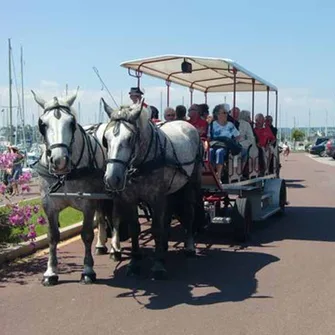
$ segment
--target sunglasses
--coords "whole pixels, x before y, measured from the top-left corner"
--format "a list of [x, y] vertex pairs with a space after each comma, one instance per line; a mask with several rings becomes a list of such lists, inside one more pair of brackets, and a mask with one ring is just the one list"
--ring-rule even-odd
[[168, 114], [165, 116], [170, 117], [174, 117], [176, 115], [172, 114]]

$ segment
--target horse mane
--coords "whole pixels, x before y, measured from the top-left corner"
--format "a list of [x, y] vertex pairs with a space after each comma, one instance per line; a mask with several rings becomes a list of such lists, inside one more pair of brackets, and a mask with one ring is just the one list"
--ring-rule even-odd
[[[129, 122], [130, 122], [131, 118], [131, 113], [134, 107], [135, 109], [137, 105], [121, 105], [118, 109], [114, 110], [110, 117], [110, 121], [114, 121], [123, 120]], [[143, 106], [141, 112], [139, 119], [138, 119], [143, 126], [148, 122], [150, 118], [149, 111], [146, 107]]]

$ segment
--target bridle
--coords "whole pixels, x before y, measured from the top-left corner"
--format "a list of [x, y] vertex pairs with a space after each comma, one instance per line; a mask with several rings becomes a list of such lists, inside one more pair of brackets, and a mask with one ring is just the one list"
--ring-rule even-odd
[[114, 158], [108, 158], [105, 160], [106, 164], [110, 164], [117, 163], [123, 165], [124, 167], [129, 169], [132, 164], [136, 159], [136, 143], [138, 143], [140, 139], [140, 131], [136, 123], [131, 122], [125, 119], [119, 119], [115, 120], [111, 120], [106, 127], [103, 135], [103, 139], [102, 141], [103, 145], [107, 150], [108, 148], [107, 141], [105, 135], [106, 131], [110, 129], [113, 125], [114, 126], [113, 131], [114, 135], [116, 135], [120, 132], [120, 128], [121, 124], [127, 128], [134, 136], [133, 136], [130, 144], [131, 146], [131, 153], [128, 160], [124, 161], [120, 159]]
[[[41, 119], [42, 118], [39, 118], [38, 123], [39, 130], [41, 134], [43, 137], [46, 147], [46, 156], [48, 160], [51, 155], [51, 153], [53, 149], [58, 148], [66, 148], [68, 152], [69, 156], [71, 156], [72, 152], [72, 147], [74, 140], [74, 136], [77, 124], [75, 117], [73, 116], [69, 107], [68, 106], [60, 105], [57, 101], [57, 105], [45, 109], [43, 115], [44, 115], [49, 112], [53, 111], [56, 118], [60, 119], [61, 115], [62, 112], [72, 117], [71, 127], [72, 137], [71, 135], [71, 140], [69, 144], [61, 143], [55, 143], [51, 145], [48, 142], [46, 138], [46, 126]], [[49, 163], [49, 171], [52, 175], [51, 167]]]

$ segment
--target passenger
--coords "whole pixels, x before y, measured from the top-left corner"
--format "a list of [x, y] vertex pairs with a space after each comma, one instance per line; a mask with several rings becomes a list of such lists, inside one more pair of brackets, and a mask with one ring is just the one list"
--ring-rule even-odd
[[228, 118], [228, 121], [232, 122], [239, 131], [239, 123], [238, 119], [239, 121], [240, 109], [238, 107], [234, 107], [230, 110], [230, 114]]
[[208, 125], [206, 121], [201, 118], [199, 105], [195, 104], [193, 104], [189, 109], [188, 114], [189, 118], [191, 118], [187, 121], [194, 126], [198, 131], [201, 138], [203, 140], [207, 139]]
[[255, 116], [255, 126], [254, 131], [256, 135], [257, 139], [257, 145], [260, 147], [265, 148], [268, 144], [273, 143], [276, 139], [271, 130], [269, 126], [265, 124], [265, 119], [263, 114], [260, 113]]
[[[269, 127], [270, 128], [272, 132], [275, 137], [276, 139], [277, 137], [278, 130], [277, 128], [273, 126], [273, 119], [271, 115], [267, 115], [265, 118], [265, 125]], [[276, 141], [273, 144], [275, 148], [276, 145]]]
[[[265, 120], [264, 115], [260, 113], [255, 116], [255, 125], [254, 132], [256, 136], [256, 141], [259, 148], [259, 161], [261, 173], [265, 172], [265, 160], [264, 153], [263, 149], [268, 148], [270, 144], [274, 142], [276, 139], [271, 130], [269, 126], [265, 125]], [[269, 163], [269, 167], [272, 160], [272, 158]]]
[[186, 111], [187, 113], [186, 107], [182, 105], [178, 105], [176, 108], [176, 120], [181, 120], [186, 121]]
[[151, 112], [151, 121], [155, 123], [161, 122], [161, 120], [159, 118], [159, 113], [158, 109], [154, 106], [150, 106]]
[[221, 104], [216, 106], [213, 111], [214, 121], [210, 124], [208, 132], [208, 137], [211, 142], [210, 155], [210, 160], [216, 169], [217, 177], [221, 180], [224, 163], [226, 159], [228, 154], [228, 150], [234, 151], [235, 155], [241, 151], [241, 147], [237, 145], [236, 141], [238, 141], [240, 133], [236, 128], [232, 122], [228, 121], [228, 109], [226, 104]]
[[209, 106], [206, 104], [199, 104], [198, 107], [199, 105], [199, 110], [200, 116], [203, 120], [207, 121], [207, 119], [209, 115]]
[[174, 109], [170, 107], [167, 107], [164, 111], [164, 117], [165, 121], [172, 121], [176, 119], [176, 114]]
[[[277, 136], [278, 130], [277, 128], [273, 126], [273, 119], [271, 115], [267, 115], [265, 118], [265, 126], [270, 128], [271, 131], [275, 138], [275, 140], [271, 143], [274, 149], [275, 147], [276, 149], [277, 141]], [[274, 172], [274, 158], [272, 155], [269, 167], [269, 172], [272, 173]]]
[[239, 142], [242, 146], [242, 150], [241, 152], [243, 161], [247, 158], [247, 152], [250, 146], [252, 146], [256, 147], [256, 143], [254, 134], [252, 128], [250, 124], [250, 112], [246, 110], [242, 110], [239, 114], [239, 127], [240, 137]]

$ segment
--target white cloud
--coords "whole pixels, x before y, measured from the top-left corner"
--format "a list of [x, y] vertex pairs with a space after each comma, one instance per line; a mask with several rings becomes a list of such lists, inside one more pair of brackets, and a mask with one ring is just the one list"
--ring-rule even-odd
[[[307, 88], [287, 88], [279, 90], [279, 102], [281, 113], [278, 119], [279, 125], [284, 126], [293, 126], [294, 118], [298, 126], [308, 126], [308, 111], [311, 110], [311, 125], [321, 126], [325, 124], [325, 111], [328, 110], [328, 125], [334, 125], [335, 121], [335, 99], [315, 97]], [[104, 111], [100, 111], [100, 98], [104, 97], [112, 107], [115, 107], [111, 98], [105, 90], [85, 90], [79, 89], [78, 96], [75, 106], [80, 117], [80, 122], [83, 124], [93, 123], [106, 120]], [[51, 80], [42, 80], [38, 87], [32, 89], [46, 100], [58, 96], [65, 96], [65, 87]], [[145, 98], [147, 103], [155, 106], [160, 110], [166, 106], [166, 87], [162, 85], [160, 86], [151, 86], [145, 88]], [[26, 123], [36, 123], [41, 110], [34, 100], [30, 90], [25, 90], [25, 113]], [[187, 108], [190, 104], [190, 96], [188, 88], [177, 87], [172, 85], [170, 89], [170, 106], [174, 107], [179, 104], [184, 104]], [[213, 93], [208, 95], [208, 102], [211, 111], [217, 103], [223, 103], [226, 97], [226, 102], [232, 105], [232, 94]], [[255, 113], [266, 113], [266, 93], [255, 93]], [[251, 93], [242, 93], [236, 95], [237, 106], [243, 109], [247, 109], [251, 110]], [[123, 88], [116, 92], [111, 92], [118, 104], [125, 104], [129, 102], [128, 93], [129, 88]], [[0, 87], [0, 105], [8, 106], [8, 87]], [[204, 103], [204, 94], [200, 92], [194, 92], [193, 99], [194, 103]], [[270, 95], [270, 112], [273, 116], [275, 108], [275, 96], [272, 92]], [[17, 107], [17, 95], [16, 90], [13, 90], [13, 105]], [[69, 88], [68, 93], [69, 95], [75, 92], [77, 88]], [[13, 122], [16, 123], [16, 109], [13, 110]], [[3, 118], [0, 118], [0, 124], [3, 124]], [[78, 110], [80, 102], [80, 112]]]
[[59, 88], [60, 85], [56, 82], [55, 81], [41, 80], [40, 85], [41, 89], [55, 89]]

